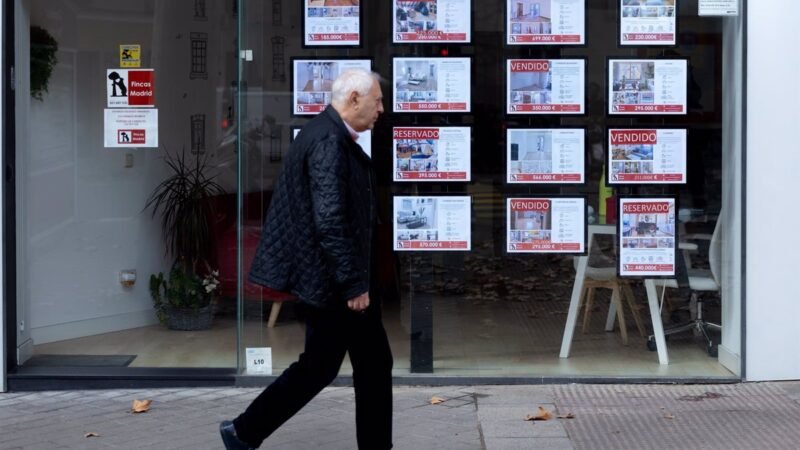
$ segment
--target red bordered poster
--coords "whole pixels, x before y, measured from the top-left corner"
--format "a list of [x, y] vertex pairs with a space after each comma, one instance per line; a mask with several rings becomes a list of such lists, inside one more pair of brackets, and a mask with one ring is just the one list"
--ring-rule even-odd
[[413, 127], [407, 126], [393, 128], [394, 181], [470, 181], [471, 177], [470, 168], [470, 159], [471, 129], [467, 127]]
[[512, 253], [583, 253], [585, 249], [586, 223], [585, 219], [586, 203], [585, 198], [511, 198], [507, 199], [507, 252]]
[[471, 197], [467, 196], [399, 196], [394, 198], [394, 217], [393, 221], [394, 235], [394, 251], [469, 251], [471, 247], [471, 219], [470, 215]]

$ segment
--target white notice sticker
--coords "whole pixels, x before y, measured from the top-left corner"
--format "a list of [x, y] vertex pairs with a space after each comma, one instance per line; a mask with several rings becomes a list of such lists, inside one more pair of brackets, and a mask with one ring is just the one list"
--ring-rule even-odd
[[246, 373], [249, 375], [272, 375], [272, 364], [271, 347], [265, 347], [263, 348], [246, 348]]

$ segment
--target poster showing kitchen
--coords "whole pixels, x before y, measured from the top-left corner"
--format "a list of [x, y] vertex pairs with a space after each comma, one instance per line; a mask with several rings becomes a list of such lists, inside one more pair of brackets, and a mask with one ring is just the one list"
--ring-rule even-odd
[[348, 69], [357, 68], [371, 71], [371, 61], [366, 59], [296, 59], [293, 62], [293, 111], [295, 115], [315, 115], [324, 110], [331, 103], [331, 94], [333, 81], [337, 78], [340, 73]]
[[471, 0], [426, 0], [410, 1], [394, 0], [394, 12], [393, 29], [394, 43], [468, 43], [471, 39]]
[[607, 166], [610, 171], [607, 177], [609, 184], [685, 184], [687, 180], [687, 129], [609, 129], [608, 134], [608, 157]]
[[688, 70], [687, 59], [649, 59], [645, 60], [623, 59], [610, 59], [609, 64], [609, 81], [608, 86], [609, 114], [657, 115], [683, 115], [687, 113], [687, 82]]
[[508, 114], [584, 114], [585, 61], [581, 59], [541, 60], [537, 59], [509, 59], [507, 63], [506, 101]]
[[[371, 158], [371, 146], [372, 142], [371, 129], [364, 130], [366, 131], [358, 133], [358, 138], [356, 142], [361, 148], [367, 156]], [[292, 140], [294, 140], [301, 131], [302, 127], [298, 127], [296, 128], [292, 128]]]
[[154, 69], [107, 69], [106, 85], [107, 89], [107, 108], [151, 108], [155, 106]]
[[394, 112], [470, 112], [471, 68], [471, 58], [446, 58], [442, 57], [424, 58], [413, 57], [409, 58], [395, 57], [393, 61], [394, 72], [393, 95]]
[[676, 271], [676, 202], [674, 198], [620, 198], [621, 220], [619, 224], [619, 240], [620, 244], [619, 261], [619, 276], [674, 276]]
[[158, 147], [158, 109], [118, 109], [104, 109], [104, 148], [129, 148], [146, 147], [153, 148]]
[[580, 45], [585, 43], [585, 0], [506, 0], [506, 15], [507, 45]]
[[586, 232], [586, 198], [562, 198], [507, 198], [507, 221], [506, 232], [507, 252], [512, 253], [584, 253]]
[[585, 175], [584, 171], [585, 163], [585, 131], [581, 129], [507, 129], [507, 183], [535, 183], [540, 184], [583, 183]]
[[304, 46], [360, 46], [360, 0], [304, 0]]
[[393, 131], [394, 181], [402, 182], [417, 181], [470, 181], [471, 177], [470, 168], [471, 127], [395, 127]]
[[394, 224], [393, 228], [394, 246], [394, 251], [469, 251], [471, 247], [471, 196], [398, 196], [393, 199]]
[[618, 0], [620, 4], [620, 45], [637, 46], [662, 45], [675, 45], [677, 32], [676, 28], [677, 6], [677, 0]]

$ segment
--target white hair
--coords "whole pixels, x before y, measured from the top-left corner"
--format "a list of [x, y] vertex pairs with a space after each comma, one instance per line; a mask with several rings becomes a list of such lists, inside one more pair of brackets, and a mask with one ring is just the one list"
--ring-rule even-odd
[[364, 69], [356, 68], [344, 70], [335, 80], [332, 85], [332, 103], [341, 105], [346, 102], [351, 93], [355, 92], [360, 96], [367, 95], [375, 81], [380, 81], [379, 74]]

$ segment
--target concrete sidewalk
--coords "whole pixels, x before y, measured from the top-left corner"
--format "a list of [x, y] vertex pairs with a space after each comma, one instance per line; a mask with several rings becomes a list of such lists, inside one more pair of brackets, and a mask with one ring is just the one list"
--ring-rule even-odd
[[[714, 385], [586, 385], [399, 387], [395, 389], [394, 441], [396, 449], [637, 449], [800, 449], [800, 382]], [[223, 449], [216, 429], [220, 420], [235, 417], [261, 389], [241, 388], [193, 389], [180, 389], [21, 392], [0, 394], [0, 449]], [[351, 388], [329, 388], [264, 443], [263, 449], [355, 449], [353, 392]], [[539, 405], [557, 415], [573, 414], [574, 418], [528, 421], [522, 419], [527, 415], [536, 415]], [[133, 399], [152, 399], [150, 411], [140, 414], [129, 413]], [[432, 406], [429, 401], [435, 395], [446, 401]], [[97, 437], [85, 437], [86, 433], [98, 433]]]

